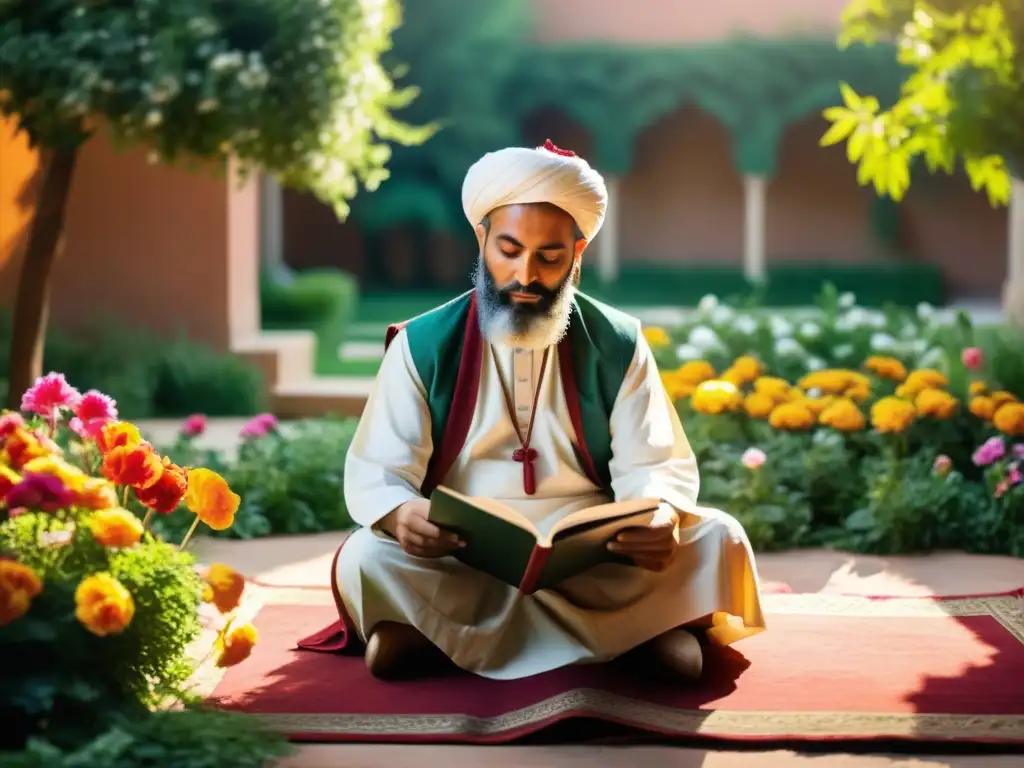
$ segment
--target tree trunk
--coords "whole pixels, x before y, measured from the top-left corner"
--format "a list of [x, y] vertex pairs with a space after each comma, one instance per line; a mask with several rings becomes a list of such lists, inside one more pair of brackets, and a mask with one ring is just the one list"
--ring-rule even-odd
[[53, 151], [45, 160], [44, 174], [23, 260], [14, 311], [9, 371], [8, 407], [16, 410], [20, 409], [21, 396], [42, 373], [46, 331], [49, 313], [51, 273], [56, 259], [64, 244], [64, 228], [67, 205], [78, 149]]

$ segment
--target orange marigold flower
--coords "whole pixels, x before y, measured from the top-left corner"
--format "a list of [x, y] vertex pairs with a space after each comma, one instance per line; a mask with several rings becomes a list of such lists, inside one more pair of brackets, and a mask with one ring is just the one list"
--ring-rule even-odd
[[817, 398], [812, 398], [804, 397], [799, 399], [811, 412], [814, 416], [818, 417], [837, 400], [837, 396], [831, 395], [827, 395]]
[[642, 332], [645, 339], [651, 347], [663, 347], [667, 346], [671, 343], [671, 339], [668, 333], [663, 328], [654, 326], [645, 326]]
[[102, 475], [115, 484], [145, 489], [151, 487], [159, 480], [163, 470], [161, 459], [153, 450], [149, 443], [144, 442], [137, 445], [119, 445], [112, 448], [103, 458]]
[[695, 360], [684, 363], [680, 366], [675, 373], [683, 380], [694, 384], [698, 384], [704, 381], [712, 379], [716, 376], [716, 372], [713, 366], [709, 362], [702, 360]]
[[699, 384], [691, 398], [691, 405], [696, 412], [714, 415], [738, 410], [742, 405], [743, 401], [742, 396], [734, 383], [721, 380], [711, 380]]
[[1007, 403], [1019, 402], [1018, 398], [1011, 392], [1000, 390], [991, 394], [991, 397], [997, 408]]
[[778, 402], [780, 402], [790, 399], [791, 392], [793, 388], [791, 384], [783, 378], [772, 376], [759, 376], [754, 381], [754, 391], [768, 396]]
[[895, 358], [887, 356], [871, 356], [865, 362], [865, 367], [874, 374], [881, 378], [897, 382], [901, 382], [905, 380], [907, 376], [907, 372], [906, 368], [902, 362]]
[[870, 414], [873, 427], [880, 433], [901, 433], [907, 430], [915, 419], [916, 411], [913, 404], [899, 397], [889, 396], [881, 399], [872, 406]]
[[106, 454], [116, 447], [132, 447], [137, 446], [143, 442], [138, 429], [131, 423], [122, 421], [106, 423], [99, 432], [96, 439], [97, 446], [102, 454]]
[[240, 503], [240, 497], [232, 491], [223, 477], [209, 469], [200, 468], [189, 471], [187, 479], [188, 486], [185, 498], [186, 506], [213, 530], [223, 530], [228, 528], [234, 523], [234, 517]]
[[982, 380], [973, 380], [969, 386], [969, 393], [972, 395], [981, 395], [988, 392], [988, 386], [986, 382]]
[[997, 407], [995, 402], [990, 396], [980, 395], [972, 398], [969, 403], [969, 409], [971, 413], [977, 417], [987, 421], [991, 419], [994, 415]]
[[925, 389], [916, 396], [914, 403], [915, 407], [920, 415], [944, 420], [950, 418], [956, 413], [959, 403], [957, 399], [945, 391], [938, 389]]
[[140, 541], [143, 533], [143, 526], [136, 516], [122, 508], [114, 507], [107, 509], [99, 510], [93, 513], [88, 521], [89, 528], [97, 542], [106, 547], [117, 548], [125, 548], [133, 546]]
[[4, 626], [23, 616], [29, 610], [33, 599], [42, 592], [42, 581], [33, 569], [13, 560], [3, 559], [0, 562], [0, 626]]
[[897, 389], [896, 394], [901, 397], [910, 398], [915, 397], [926, 389], [943, 389], [949, 385], [947, 377], [939, 371], [932, 369], [920, 369], [911, 372], [903, 383]]
[[215, 563], [206, 572], [203, 578], [209, 590], [204, 590], [204, 599], [214, 604], [221, 613], [227, 613], [237, 608], [241, 600], [245, 585], [245, 577], [225, 564]]
[[217, 644], [218, 652], [216, 662], [216, 667], [231, 667], [247, 659], [250, 655], [258, 637], [257, 630], [250, 624], [245, 624], [233, 628], [218, 639]]
[[102, 478], [88, 478], [81, 489], [77, 491], [78, 499], [78, 506], [88, 509], [97, 510], [119, 506], [115, 487], [108, 481]]
[[662, 373], [661, 378], [667, 394], [673, 401], [691, 396], [696, 386], [695, 384], [682, 378], [676, 371]]
[[815, 422], [815, 417], [804, 401], [794, 401], [779, 405], [773, 410], [769, 418], [769, 423], [773, 428], [783, 430], [805, 430], [811, 428]]
[[734, 360], [729, 369], [733, 376], [740, 381], [734, 383], [742, 384], [753, 381], [764, 372], [764, 366], [762, 362], [752, 355], [742, 355]]
[[866, 420], [862, 411], [853, 401], [847, 398], [839, 398], [823, 410], [819, 416], [819, 422], [824, 425], [829, 426], [839, 431], [850, 432], [862, 430], [865, 426]]
[[1012, 402], [1004, 404], [997, 409], [992, 419], [993, 425], [1001, 432], [1012, 437], [1018, 437], [1024, 435], [1024, 404]]
[[743, 406], [746, 413], [753, 418], [758, 419], [764, 419], [769, 417], [776, 405], [776, 400], [769, 395], [763, 392], [753, 392], [744, 398]]
[[48, 456], [52, 449], [38, 435], [27, 429], [15, 427], [6, 437], [3, 442], [3, 451], [0, 451], [0, 463], [5, 463], [16, 470], [21, 470], [26, 464], [34, 459]]
[[187, 475], [184, 469], [173, 463], [167, 456], [162, 459], [162, 471], [156, 483], [147, 488], [135, 488], [134, 493], [141, 503], [146, 507], [162, 514], [168, 514], [174, 511], [181, 503], [187, 490]]
[[96, 573], [85, 578], [80, 582], [75, 592], [76, 618], [90, 632], [100, 637], [120, 633], [131, 623], [135, 609], [133, 598], [126, 588], [109, 573]]

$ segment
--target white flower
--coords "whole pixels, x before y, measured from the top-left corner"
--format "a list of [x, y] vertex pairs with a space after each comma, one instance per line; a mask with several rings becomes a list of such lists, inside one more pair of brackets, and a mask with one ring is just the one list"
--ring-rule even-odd
[[834, 353], [837, 358], [842, 359], [848, 358], [852, 356], [854, 352], [854, 347], [849, 344], [838, 345], [834, 350]]
[[843, 292], [838, 298], [838, 305], [840, 308], [847, 309], [852, 308], [856, 302], [855, 294], [851, 292]]
[[216, 72], [222, 72], [242, 67], [244, 60], [242, 53], [237, 51], [226, 53], [221, 53], [212, 58], [209, 65], [210, 69]]
[[922, 302], [917, 305], [916, 311], [918, 318], [926, 323], [933, 318], [935, 314], [935, 308], [930, 304], [926, 302]]
[[818, 357], [809, 357], [806, 362], [808, 370], [815, 371], [824, 369], [826, 365], [825, 361]]
[[729, 307], [724, 305], [720, 305], [711, 312], [711, 322], [717, 325], [722, 325], [730, 321], [733, 316], [733, 310]]
[[737, 331], [744, 334], [749, 335], [753, 333], [757, 329], [758, 325], [756, 320], [752, 316], [744, 314], [737, 317], [733, 323], [733, 328]]
[[697, 308], [699, 312], [706, 314], [711, 312], [720, 305], [716, 296], [712, 294], [707, 294], [699, 302]]
[[774, 336], [783, 337], [792, 335], [793, 331], [793, 324], [781, 316], [775, 315], [770, 317], [769, 324]]
[[911, 341], [911, 348], [914, 354], [921, 355], [928, 349], [928, 340], [921, 338]]
[[821, 334], [821, 329], [817, 324], [810, 321], [805, 321], [800, 325], [798, 333], [802, 336], [807, 338], [814, 339], [818, 338]]
[[948, 360], [945, 351], [937, 346], [926, 351], [919, 360], [919, 366], [923, 368], [933, 368], [945, 371], [948, 367]]
[[908, 321], [902, 327], [900, 333], [901, 337], [905, 339], [911, 339], [917, 336], [918, 330], [914, 324]]
[[688, 339], [688, 343], [700, 349], [705, 350], [722, 345], [720, 339], [713, 329], [702, 325], [698, 325], [691, 330]]
[[676, 354], [681, 361], [686, 362], [699, 359], [703, 356], [702, 350], [697, 347], [690, 344], [684, 344], [677, 347]]
[[218, 109], [219, 105], [218, 99], [210, 98], [205, 98], [198, 103], [197, 108], [197, 112], [204, 114], [210, 113]]
[[896, 345], [896, 341], [889, 333], [877, 332], [872, 334], [870, 340], [870, 344], [873, 350], [878, 351], [891, 351]]
[[783, 337], [776, 340], [774, 347], [777, 355], [784, 356], [798, 356], [805, 353], [803, 347], [794, 339], [790, 337]]
[[159, 126], [163, 121], [163, 114], [158, 110], [150, 110], [146, 115], [144, 120], [145, 126], [152, 128]]
[[815, 387], [813, 387], [808, 389], [806, 393], [808, 398], [816, 399], [822, 397], [822, 389]]

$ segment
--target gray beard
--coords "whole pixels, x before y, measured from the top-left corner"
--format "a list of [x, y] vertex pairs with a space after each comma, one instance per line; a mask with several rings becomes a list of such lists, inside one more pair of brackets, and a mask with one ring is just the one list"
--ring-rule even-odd
[[578, 264], [573, 267], [563, 284], [558, 288], [554, 300], [546, 313], [521, 312], [517, 307], [503, 304], [497, 295], [493, 280], [480, 256], [473, 273], [473, 279], [477, 297], [477, 309], [481, 331], [489, 343], [498, 346], [509, 346], [526, 349], [541, 350], [558, 344], [568, 331], [579, 268]]

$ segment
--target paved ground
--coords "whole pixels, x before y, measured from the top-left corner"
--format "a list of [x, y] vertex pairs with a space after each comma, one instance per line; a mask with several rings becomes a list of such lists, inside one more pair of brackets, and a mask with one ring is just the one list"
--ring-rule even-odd
[[[361, 745], [308, 745], [280, 768], [334, 768], [342, 766], [365, 768], [412, 768], [484, 766], [499, 768], [583, 768], [669, 766], [676, 768], [894, 768], [1008, 768], [1019, 763], [1019, 757], [949, 757], [831, 754], [801, 754], [789, 751], [714, 751], [666, 747], [471, 747]], [[824, 550], [763, 554], [757, 561], [765, 584], [784, 584], [801, 593], [834, 592], [895, 595], [972, 594], [1008, 591], [1024, 586], [1024, 559], [971, 556], [955, 553], [889, 558], [858, 556]], [[196, 552], [204, 562], [222, 561], [265, 583], [283, 586], [326, 585], [330, 560], [342, 534], [321, 534], [310, 536], [273, 538], [244, 542], [199, 539]]]

